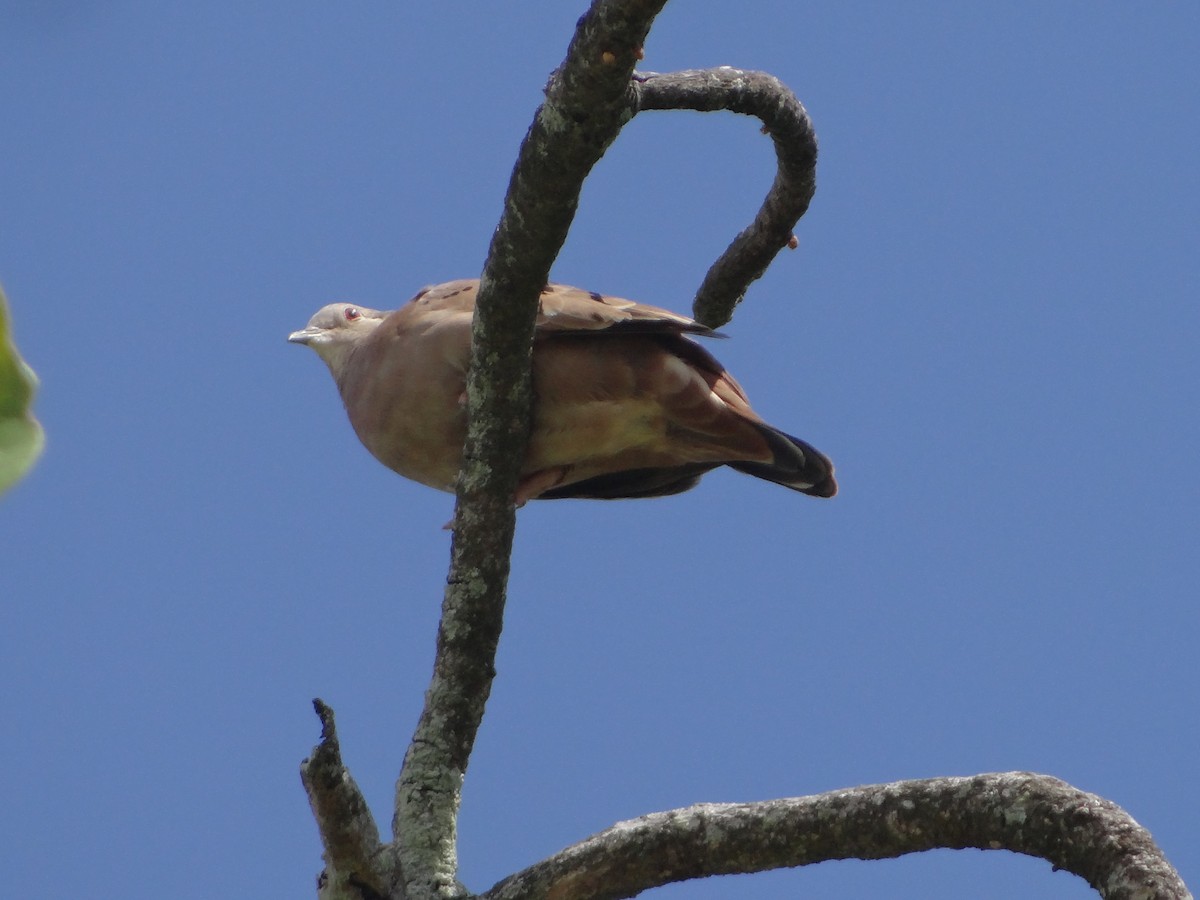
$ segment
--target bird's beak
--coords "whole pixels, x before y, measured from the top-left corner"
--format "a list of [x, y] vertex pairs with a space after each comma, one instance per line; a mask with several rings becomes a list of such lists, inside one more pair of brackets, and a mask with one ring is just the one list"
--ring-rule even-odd
[[291, 333], [287, 338], [288, 342], [307, 345], [318, 335], [318, 330], [310, 328], [296, 331]]

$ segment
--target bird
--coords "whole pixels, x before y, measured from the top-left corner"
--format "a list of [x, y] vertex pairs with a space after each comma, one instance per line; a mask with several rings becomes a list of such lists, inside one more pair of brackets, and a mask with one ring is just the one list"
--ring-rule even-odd
[[[532, 355], [533, 402], [531, 432], [514, 499], [517, 507], [532, 499], [617, 499], [668, 496], [692, 489], [706, 472], [723, 465], [811, 496], [832, 498], [838, 490], [832, 462], [813, 446], [770, 425], [754, 411], [738, 381], [693, 337], [722, 337], [712, 329], [670, 310], [560, 284], [548, 284], [540, 293]], [[424, 288], [398, 310], [382, 311], [344, 302], [324, 306], [287, 341], [311, 347], [330, 369], [357, 437], [380, 463], [409, 479], [447, 492], [455, 489], [466, 431], [466, 380], [469, 367], [472, 319], [480, 281], [452, 281]]]

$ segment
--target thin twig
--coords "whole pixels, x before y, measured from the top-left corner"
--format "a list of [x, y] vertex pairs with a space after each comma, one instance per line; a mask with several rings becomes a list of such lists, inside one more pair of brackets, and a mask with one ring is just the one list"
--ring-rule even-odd
[[792, 229], [807, 209], [815, 191], [817, 144], [814, 130], [805, 108], [786, 85], [770, 74], [726, 68], [681, 71], [672, 73], [641, 73], [635, 78], [639, 110], [691, 109], [705, 112], [723, 110], [759, 117], [775, 145], [778, 167], [775, 180], [752, 224], [739, 234], [718, 260], [711, 266], [693, 302], [693, 315], [698, 321], [715, 328], [727, 323], [751, 283], [762, 275], [780, 250], [796, 244]]

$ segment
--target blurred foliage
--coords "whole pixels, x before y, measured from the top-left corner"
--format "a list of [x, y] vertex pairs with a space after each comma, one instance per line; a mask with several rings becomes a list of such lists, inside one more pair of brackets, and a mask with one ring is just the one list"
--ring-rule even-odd
[[4, 492], [26, 473], [40, 454], [44, 444], [44, 434], [41, 426], [31, 413], [31, 406], [38, 382], [35, 374], [21, 357], [12, 338], [6, 297], [0, 288], [0, 493]]

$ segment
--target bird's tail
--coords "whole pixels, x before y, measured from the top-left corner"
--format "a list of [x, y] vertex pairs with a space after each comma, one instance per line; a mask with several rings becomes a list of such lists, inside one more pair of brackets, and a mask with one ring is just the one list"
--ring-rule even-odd
[[838, 489], [834, 474], [834, 466], [828, 458], [809, 444], [763, 423], [755, 423], [770, 446], [773, 454], [773, 460], [767, 463], [749, 462], [735, 462], [727, 463], [734, 469], [812, 496], [828, 498], [834, 496]]

